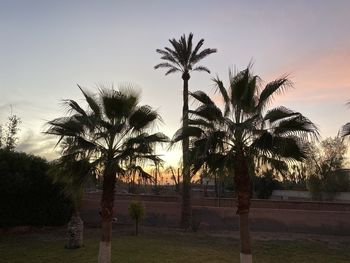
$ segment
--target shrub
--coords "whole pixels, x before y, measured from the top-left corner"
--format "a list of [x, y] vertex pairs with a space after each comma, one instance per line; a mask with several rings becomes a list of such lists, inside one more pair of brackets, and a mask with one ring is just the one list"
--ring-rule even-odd
[[273, 190], [277, 189], [278, 187], [278, 180], [274, 179], [273, 175], [271, 171], [267, 171], [262, 174], [262, 176], [255, 176], [253, 179], [254, 187], [254, 191], [258, 199], [268, 199], [272, 194]]
[[191, 223], [190, 225], [193, 232], [197, 232], [198, 231], [201, 224], [201, 220], [199, 215], [197, 215], [193, 214], [191, 219]]
[[4, 150], [0, 150], [0, 227], [10, 227], [22, 225], [42, 226], [47, 225], [61, 225], [67, 222], [71, 213], [71, 202], [61, 193], [62, 185], [55, 185], [47, 174], [49, 164], [44, 159], [32, 155]]
[[131, 202], [128, 209], [129, 213], [130, 216], [133, 221], [135, 221], [135, 234], [137, 237], [138, 233], [139, 223], [142, 218], [143, 218], [144, 214], [144, 207], [142, 203], [141, 202], [137, 202], [133, 201], [134, 202]]
[[309, 190], [311, 194], [313, 199], [318, 200], [327, 199], [331, 200], [335, 197], [337, 192], [346, 192], [350, 190], [350, 182], [349, 175], [345, 172], [341, 170], [337, 170], [333, 172], [326, 173], [322, 176], [313, 175], [309, 177], [307, 184]]

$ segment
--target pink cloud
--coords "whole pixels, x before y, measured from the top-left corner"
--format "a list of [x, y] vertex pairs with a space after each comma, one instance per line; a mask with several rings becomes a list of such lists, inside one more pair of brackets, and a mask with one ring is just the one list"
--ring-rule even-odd
[[337, 101], [344, 102], [350, 100], [350, 49], [348, 50], [342, 50], [321, 54], [317, 57], [300, 60], [295, 64], [289, 66], [282, 71], [265, 80], [271, 80], [286, 73], [291, 72], [290, 77], [294, 84], [295, 89], [278, 98], [279, 101], [310, 101], [314, 102], [333, 101]]

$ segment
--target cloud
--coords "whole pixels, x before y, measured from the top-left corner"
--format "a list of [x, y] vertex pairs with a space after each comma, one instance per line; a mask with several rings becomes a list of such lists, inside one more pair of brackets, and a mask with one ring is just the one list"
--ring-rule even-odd
[[290, 65], [283, 69], [283, 72], [277, 72], [267, 80], [271, 80], [280, 76], [287, 72], [291, 72], [290, 77], [294, 84], [295, 89], [291, 92], [287, 92], [284, 96], [280, 96], [278, 100], [285, 101], [301, 101], [313, 103], [321, 103], [329, 101], [345, 102], [350, 99], [350, 49], [347, 49], [330, 52], [325, 52], [315, 57], [303, 58], [293, 65]]
[[21, 138], [17, 147], [17, 150], [20, 151], [36, 155], [38, 155], [48, 160], [52, 160], [57, 158], [60, 154], [54, 148], [56, 144], [57, 140], [46, 135], [33, 133], [35, 132], [31, 129], [27, 129], [23, 134]]

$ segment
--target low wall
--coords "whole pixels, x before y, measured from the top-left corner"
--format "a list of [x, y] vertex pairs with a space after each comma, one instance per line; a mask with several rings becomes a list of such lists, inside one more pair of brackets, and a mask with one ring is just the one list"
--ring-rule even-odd
[[[300, 232], [307, 233], [350, 235], [350, 204], [340, 203], [285, 201], [261, 200], [252, 200], [252, 206], [250, 215], [251, 231], [289, 232], [294, 233]], [[145, 204], [146, 216], [142, 224], [152, 226], [177, 227], [179, 222], [181, 207], [180, 196], [159, 196], [137, 195], [116, 195], [115, 200], [115, 216], [120, 224], [127, 224], [131, 223], [128, 213], [128, 207], [131, 200], [140, 200]], [[201, 221], [200, 228], [212, 230], [238, 230], [238, 217], [235, 212], [235, 199], [220, 199], [220, 207], [217, 207], [219, 201], [213, 198], [193, 199], [193, 215]], [[82, 212], [82, 217], [87, 225], [99, 225], [99, 215], [100, 193], [87, 194], [83, 203]]]
[[[306, 191], [285, 190], [273, 190], [271, 198], [274, 199], [281, 199], [285, 200], [294, 199], [306, 199], [311, 200], [312, 197], [310, 192]], [[350, 202], [350, 192], [338, 192], [337, 194], [336, 192], [332, 198], [335, 201]], [[324, 194], [322, 195], [326, 197], [330, 194], [326, 193], [321, 193]]]

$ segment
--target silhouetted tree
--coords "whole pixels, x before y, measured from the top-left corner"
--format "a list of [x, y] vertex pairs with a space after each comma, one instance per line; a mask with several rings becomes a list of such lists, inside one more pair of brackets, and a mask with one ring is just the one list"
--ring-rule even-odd
[[[183, 99], [182, 122], [182, 127], [188, 127], [188, 82], [190, 78], [190, 73], [193, 71], [203, 71], [210, 73], [209, 69], [205, 66], [197, 65], [204, 58], [213, 53], [218, 51], [215, 49], [207, 48], [200, 51], [201, 48], [204, 42], [204, 38], [200, 40], [194, 48], [192, 41], [193, 35], [191, 32], [186, 40], [186, 35], [181, 36], [179, 40], [174, 39], [169, 39], [172, 48], [165, 47], [164, 49], [158, 49], [155, 51], [161, 55], [161, 59], [165, 61], [165, 62], [159, 64], [154, 67], [155, 69], [162, 68], [168, 69], [165, 75], [177, 72], [181, 73], [183, 81]], [[182, 202], [181, 225], [184, 228], [188, 228], [191, 220], [191, 203], [190, 190], [191, 179], [188, 160], [189, 148], [189, 140], [185, 137], [182, 142], [183, 176]]]
[[6, 123], [5, 130], [0, 124], [0, 148], [7, 150], [13, 151], [15, 148], [17, 144], [18, 139], [17, 135], [20, 129], [19, 128], [19, 124], [20, 126], [21, 122], [20, 118], [15, 115], [11, 114], [8, 118], [8, 122]]
[[284, 107], [277, 107], [264, 113], [274, 95], [282, 92], [291, 85], [288, 79], [283, 77], [267, 84], [262, 90], [260, 86], [260, 78], [252, 74], [250, 65], [245, 70], [235, 73], [229, 72], [229, 85], [226, 89], [219, 77], [214, 80], [224, 103], [223, 111], [205, 92], [199, 91], [190, 94], [201, 104], [198, 108], [190, 112], [191, 116], [189, 123], [189, 127], [178, 130], [173, 139], [175, 141], [181, 140], [185, 137], [191, 137], [191, 159], [194, 172], [199, 170], [205, 163], [212, 172], [227, 170], [233, 175], [237, 197], [237, 213], [240, 218], [239, 222], [241, 246], [241, 262], [252, 262], [251, 251], [251, 245], [248, 220], [250, 206], [251, 184], [251, 178], [255, 166], [267, 164], [277, 168], [285, 165], [285, 162], [300, 161], [306, 159], [306, 153], [302, 143], [307, 139], [309, 134], [317, 136], [318, 132], [314, 124], [301, 114]]
[[84, 110], [75, 100], [65, 100], [71, 115], [64, 117], [58, 118], [48, 122], [50, 128], [45, 132], [60, 137], [58, 144], [64, 138], [70, 138], [74, 141], [70, 151], [76, 155], [90, 153], [93, 157], [94, 162], [97, 166], [102, 167], [103, 181], [103, 190], [101, 202], [101, 221], [102, 233], [99, 251], [98, 263], [111, 263], [111, 246], [113, 207], [116, 176], [123, 174], [130, 159], [138, 161], [145, 160], [158, 161], [159, 157], [153, 153], [155, 144], [159, 142], [167, 142], [167, 137], [161, 133], [155, 133], [151, 134], [147, 133], [150, 129], [160, 118], [157, 112], [147, 105], [141, 106], [138, 105], [140, 98], [137, 92], [133, 89], [129, 87], [120, 87], [117, 91], [113, 88], [107, 89], [101, 86], [99, 94], [94, 95], [90, 94], [79, 87], [83, 94], [88, 105], [88, 109]]

